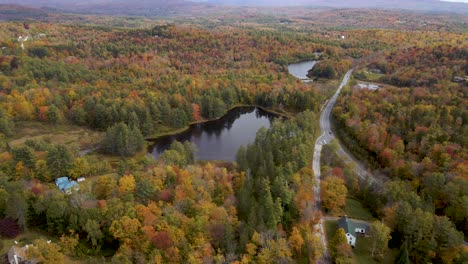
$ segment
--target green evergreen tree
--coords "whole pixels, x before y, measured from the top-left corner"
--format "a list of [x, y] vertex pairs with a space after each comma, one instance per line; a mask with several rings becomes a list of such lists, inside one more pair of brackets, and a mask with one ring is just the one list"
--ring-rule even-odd
[[110, 154], [119, 155], [123, 157], [133, 155], [142, 150], [143, 146], [145, 145], [145, 141], [141, 132], [137, 127], [129, 128], [125, 123], [121, 122], [107, 129], [106, 134], [102, 143], [101, 147], [101, 151], [105, 153]]
[[47, 154], [47, 158], [46, 162], [52, 176], [56, 177], [67, 176], [68, 172], [72, 167], [73, 163], [73, 156], [69, 149], [63, 145], [58, 145], [50, 148]]
[[22, 161], [25, 166], [31, 169], [35, 167], [36, 159], [35, 153], [33, 149], [31, 147], [27, 146], [24, 146], [20, 147], [14, 148], [10, 151], [13, 156], [13, 160], [15, 161], [15, 164], [20, 161]]
[[0, 133], [2, 133], [8, 136], [10, 136], [13, 134], [14, 128], [14, 123], [6, 114], [1, 108], [0, 110]]
[[50, 105], [46, 114], [47, 116], [48, 122], [52, 124], [56, 124], [60, 121], [61, 117], [61, 114], [59, 109], [53, 104], [51, 105]]
[[410, 264], [408, 249], [407, 242], [405, 241], [400, 248], [400, 252], [395, 261], [395, 264]]

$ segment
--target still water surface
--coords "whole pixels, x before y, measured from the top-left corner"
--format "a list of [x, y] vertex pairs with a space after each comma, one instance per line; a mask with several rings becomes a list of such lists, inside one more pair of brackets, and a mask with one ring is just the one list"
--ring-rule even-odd
[[308, 71], [314, 67], [317, 62], [318, 61], [312, 60], [310, 61], [305, 61], [297, 63], [290, 64], [288, 65], [288, 69], [289, 73], [299, 79], [304, 80], [309, 80], [309, 78], [307, 76]]
[[230, 111], [220, 119], [203, 123], [193, 124], [185, 131], [178, 134], [161, 137], [155, 140], [154, 144], [150, 146], [149, 152], [157, 158], [168, 148], [172, 142], [176, 140], [182, 142], [189, 141], [196, 145], [197, 151], [195, 156], [197, 160], [211, 160], [234, 161], [237, 151], [241, 145], [246, 145], [254, 142], [257, 131], [262, 127], [269, 128], [276, 115], [256, 107], [238, 107]]

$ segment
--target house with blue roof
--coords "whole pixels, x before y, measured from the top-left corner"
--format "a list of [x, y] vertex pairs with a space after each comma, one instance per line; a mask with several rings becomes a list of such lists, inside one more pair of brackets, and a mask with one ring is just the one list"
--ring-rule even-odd
[[66, 194], [71, 194], [71, 193], [73, 190], [78, 191], [79, 189], [79, 184], [75, 181], [70, 181], [68, 177], [60, 177], [55, 180], [55, 182], [59, 189], [60, 190]]

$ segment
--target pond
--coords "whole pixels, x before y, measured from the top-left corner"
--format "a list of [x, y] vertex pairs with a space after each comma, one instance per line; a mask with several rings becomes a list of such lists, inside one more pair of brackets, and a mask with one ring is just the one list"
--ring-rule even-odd
[[299, 79], [304, 80], [310, 80], [307, 76], [308, 71], [314, 67], [317, 62], [318, 61], [312, 60], [308, 61], [304, 61], [296, 63], [290, 64], [288, 66], [288, 72], [292, 75]]
[[186, 130], [180, 133], [173, 135], [164, 136], [157, 139], [149, 147], [148, 152], [152, 155], [157, 158], [176, 140], [182, 142], [189, 141], [195, 145], [197, 149], [195, 156], [196, 160], [218, 160], [231, 162], [234, 161], [237, 151], [241, 145], [246, 145], [254, 142], [258, 130], [262, 127], [269, 128], [274, 118], [279, 117], [271, 112], [265, 111], [257, 107], [238, 107], [229, 111], [226, 115], [219, 119], [202, 123], [193, 124]]

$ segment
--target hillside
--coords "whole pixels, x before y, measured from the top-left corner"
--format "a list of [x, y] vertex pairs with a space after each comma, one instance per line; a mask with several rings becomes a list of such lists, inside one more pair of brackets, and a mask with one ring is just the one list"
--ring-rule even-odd
[[209, 0], [210, 3], [252, 6], [307, 6], [322, 7], [345, 8], [364, 8], [387, 9], [397, 9], [419, 11], [436, 12], [440, 13], [441, 12], [468, 13], [468, 4], [449, 2], [444, 2], [436, 0], [411, 0], [407, 1], [393, 0], [356, 0], [350, 1], [328, 0], [299, 0], [295, 1], [275, 0]]
[[[466, 263], [468, 249], [464, 238], [468, 237], [468, 96], [468, 15], [455, 14], [362, 8], [230, 6], [203, 1], [97, 0], [24, 0], [27, 7], [9, 4], [0, 6], [0, 70], [0, 258], [14, 247], [43, 263], [233, 263], [442, 263], [453, 264]], [[336, 215], [368, 220], [369, 227], [352, 248], [343, 229], [337, 229]], [[291, 69], [297, 65], [317, 78], [306, 82], [293, 76]], [[250, 111], [248, 120], [241, 109], [263, 109], [271, 114]], [[230, 159], [223, 158], [223, 146], [231, 148]], [[214, 156], [200, 159], [202, 151], [210, 151]], [[355, 157], [341, 154], [341, 145]], [[234, 144], [240, 138], [250, 141]], [[205, 137], [215, 144], [203, 143]]]
[[0, 4], [0, 20], [9, 21], [16, 20], [20, 20], [25, 18], [34, 19], [43, 19], [48, 17], [49, 16], [47, 12], [41, 9], [22, 6], [18, 5], [10, 4]]
[[[406, 10], [430, 13], [447, 13], [468, 14], [468, 4], [451, 2], [444, 2], [436, 0], [411, 0], [407, 1], [391, 0], [379, 0], [375, 1], [365, 0], [345, 1], [331, 0], [333, 1], [317, 0], [301, 0], [295, 1], [275, 0], [271, 1], [263, 0], [212, 0], [200, 1], [178, 0], [171, 1], [167, 0], [136, 0], [131, 2], [127, 2], [123, 0], [109, 1], [111, 0], [92, 0], [82, 1], [58, 0], [49, 1], [45, 0], [26, 0], [21, 2], [21, 5], [71, 13], [86, 14], [138, 15], [141, 16], [163, 16], [203, 14], [210, 11], [217, 13], [239, 6], [247, 6], [251, 7], [260, 6], [265, 7], [305, 6], [317, 8], [359, 8], [393, 10]], [[0, 0], [0, 4], [17, 4], [17, 2], [12, 0]], [[276, 9], [273, 11], [281, 13], [283, 9]]]
[[[37, 1], [27, 0], [21, 2], [22, 5], [62, 12], [84, 14], [101, 14], [124, 15], [160, 16], [168, 16], [177, 14], [196, 13], [200, 10], [204, 10], [212, 8], [215, 5], [209, 4], [196, 3], [182, 0], [154, 0], [139, 0], [130, 2], [121, 0], [115, 1], [97, 0], [79, 1], [79, 2], [63, 0], [47, 1], [41, 0]], [[8, 0], [0, 0], [0, 4], [14, 4], [16, 1]]]

